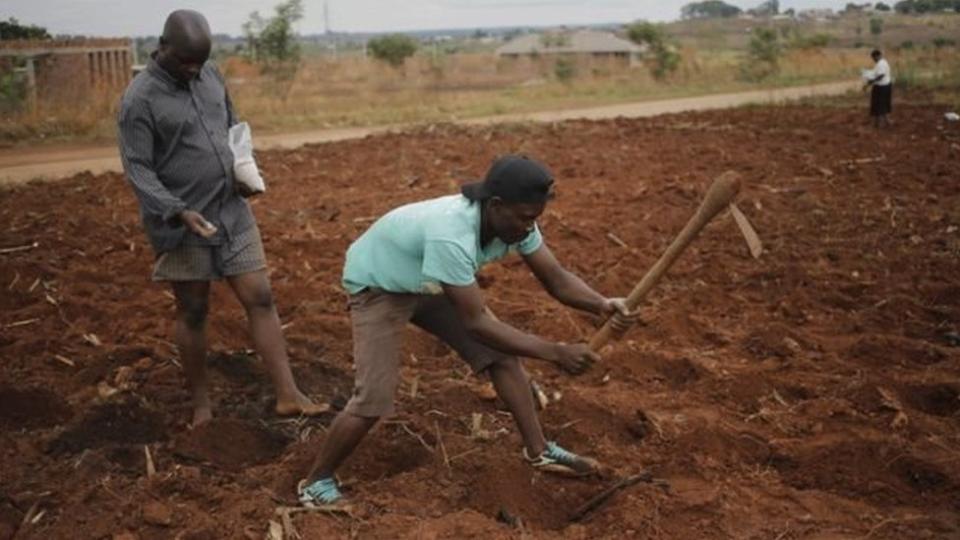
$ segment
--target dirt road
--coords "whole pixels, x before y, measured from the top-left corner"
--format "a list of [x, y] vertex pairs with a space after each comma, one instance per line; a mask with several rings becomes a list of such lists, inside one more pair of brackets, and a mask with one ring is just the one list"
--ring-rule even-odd
[[[655, 116], [660, 114], [725, 108], [758, 103], [773, 103], [812, 96], [841, 94], [857, 88], [858, 82], [840, 82], [798, 87], [711, 95], [677, 99], [650, 101], [590, 108], [501, 115], [464, 120], [460, 123], [471, 125], [486, 125], [509, 122], [550, 122], [574, 119], [603, 119], [619, 117], [634, 118]], [[81, 146], [53, 148], [0, 150], [0, 185], [24, 182], [37, 178], [53, 179], [88, 171], [97, 174], [122, 170], [116, 147], [112, 146]], [[319, 130], [296, 133], [275, 134], [258, 137], [258, 147], [262, 149], [295, 148], [310, 143], [328, 142], [360, 138], [372, 134], [405, 129], [404, 125]]]

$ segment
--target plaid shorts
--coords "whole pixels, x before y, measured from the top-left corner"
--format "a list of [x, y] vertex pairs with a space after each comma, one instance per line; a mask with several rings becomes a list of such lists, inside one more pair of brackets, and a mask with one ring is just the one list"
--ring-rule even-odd
[[210, 281], [266, 269], [266, 258], [258, 227], [254, 225], [238, 235], [231, 237], [228, 243], [216, 246], [206, 246], [184, 245], [162, 254], [156, 260], [152, 277], [153, 281]]

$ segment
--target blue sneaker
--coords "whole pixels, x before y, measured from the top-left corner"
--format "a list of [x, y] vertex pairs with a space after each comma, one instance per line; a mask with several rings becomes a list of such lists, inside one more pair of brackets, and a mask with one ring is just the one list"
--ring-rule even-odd
[[583, 457], [562, 448], [556, 442], [547, 442], [547, 448], [538, 456], [532, 459], [527, 453], [526, 448], [523, 449], [524, 458], [536, 469], [548, 472], [571, 476], [585, 476], [596, 474], [599, 469], [599, 463], [594, 459]]
[[307, 486], [305, 479], [298, 484], [298, 495], [300, 503], [304, 506], [310, 508], [316, 508], [331, 511], [349, 512], [350, 508], [340, 491], [337, 482], [334, 478], [323, 478]]

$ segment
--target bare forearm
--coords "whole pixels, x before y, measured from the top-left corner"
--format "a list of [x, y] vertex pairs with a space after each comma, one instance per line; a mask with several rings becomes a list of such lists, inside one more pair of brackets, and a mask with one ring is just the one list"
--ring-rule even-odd
[[594, 290], [578, 276], [568, 271], [564, 270], [551, 286], [547, 287], [548, 293], [557, 300], [567, 306], [594, 314], [602, 314], [604, 305], [605, 297]]
[[467, 324], [468, 332], [477, 340], [492, 348], [507, 354], [540, 359], [550, 361], [556, 361], [556, 348], [555, 344], [536, 336], [520, 331], [483, 313]]

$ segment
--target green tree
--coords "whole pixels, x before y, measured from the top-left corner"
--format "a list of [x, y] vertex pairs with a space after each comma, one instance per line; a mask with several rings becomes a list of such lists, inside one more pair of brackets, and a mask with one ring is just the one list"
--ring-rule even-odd
[[783, 51], [776, 31], [772, 28], [760, 27], [753, 30], [749, 44], [746, 59], [741, 65], [741, 76], [748, 80], [755, 81], [764, 79], [779, 72], [779, 64]]
[[558, 80], [566, 84], [572, 81], [576, 73], [575, 65], [572, 59], [565, 57], [561, 57], [556, 60], [554, 67], [554, 74], [557, 79]]
[[652, 46], [655, 44], [661, 43], [666, 40], [663, 28], [659, 25], [654, 23], [643, 21], [639, 21], [627, 27], [627, 34], [629, 39], [635, 43], [640, 44], [644, 44]]
[[635, 43], [647, 46], [652, 55], [652, 61], [650, 65], [651, 74], [658, 80], [663, 79], [678, 68], [681, 58], [675, 46], [668, 42], [662, 26], [650, 22], [640, 21], [629, 26], [627, 30], [628, 38]]
[[898, 13], [911, 14], [920, 14], [934, 12], [939, 12], [952, 10], [955, 12], [960, 12], [960, 0], [905, 0], [895, 3], [894, 8]]
[[263, 19], [257, 11], [251, 13], [249, 19], [242, 27], [245, 35], [250, 53], [255, 60], [268, 63], [275, 62], [285, 63], [298, 60], [300, 55], [300, 47], [296, 33], [293, 27], [296, 22], [303, 18], [303, 9], [302, 0], [288, 0], [275, 6], [275, 15], [268, 20]]
[[290, 0], [277, 5], [275, 9], [275, 14], [266, 25], [260, 35], [260, 46], [265, 56], [281, 62], [299, 59], [300, 49], [296, 34], [293, 28], [294, 23], [303, 18], [303, 9], [302, 0]]
[[829, 46], [833, 39], [833, 38], [830, 34], [822, 33], [817, 33], [809, 35], [803, 35], [798, 33], [790, 40], [789, 45], [792, 48], [808, 50], [815, 49], [821, 49]]
[[6, 21], [0, 21], [0, 40], [40, 39], [50, 39], [51, 37], [45, 28], [33, 25], [27, 25], [21, 24], [15, 17], [11, 17]]
[[414, 54], [417, 49], [417, 42], [411, 37], [403, 34], [396, 33], [377, 37], [370, 40], [367, 45], [369, 51], [372, 56], [377, 59], [383, 61], [396, 68], [398, 68], [404, 64], [405, 60]]
[[841, 13], [850, 14], [854, 14], [861, 13], [865, 11], [872, 6], [870, 3], [864, 3], [860, 4], [854, 3], [847, 3]]
[[874, 17], [870, 19], [870, 30], [871, 34], [875, 36], [879, 36], [883, 32], [884, 24], [883, 18]]
[[249, 15], [248, 20], [241, 26], [246, 42], [246, 54], [253, 60], [259, 60], [259, 43], [260, 35], [267, 23], [256, 10]]
[[681, 17], [685, 19], [712, 18], [725, 18], [734, 17], [742, 13], [742, 10], [738, 7], [719, 0], [709, 0], [705, 1], [688, 3], [681, 8]]
[[892, 9], [889, 5], [883, 2], [879, 2], [875, 4], [874, 9], [879, 12], [890, 12]]
[[0, 74], [0, 112], [12, 112], [20, 109], [26, 98], [26, 90], [24, 82], [15, 72], [8, 72], [10, 73]]
[[747, 11], [752, 15], [760, 17], [767, 17], [779, 14], [779, 9], [780, 7], [779, 0], [766, 0], [756, 7]]

